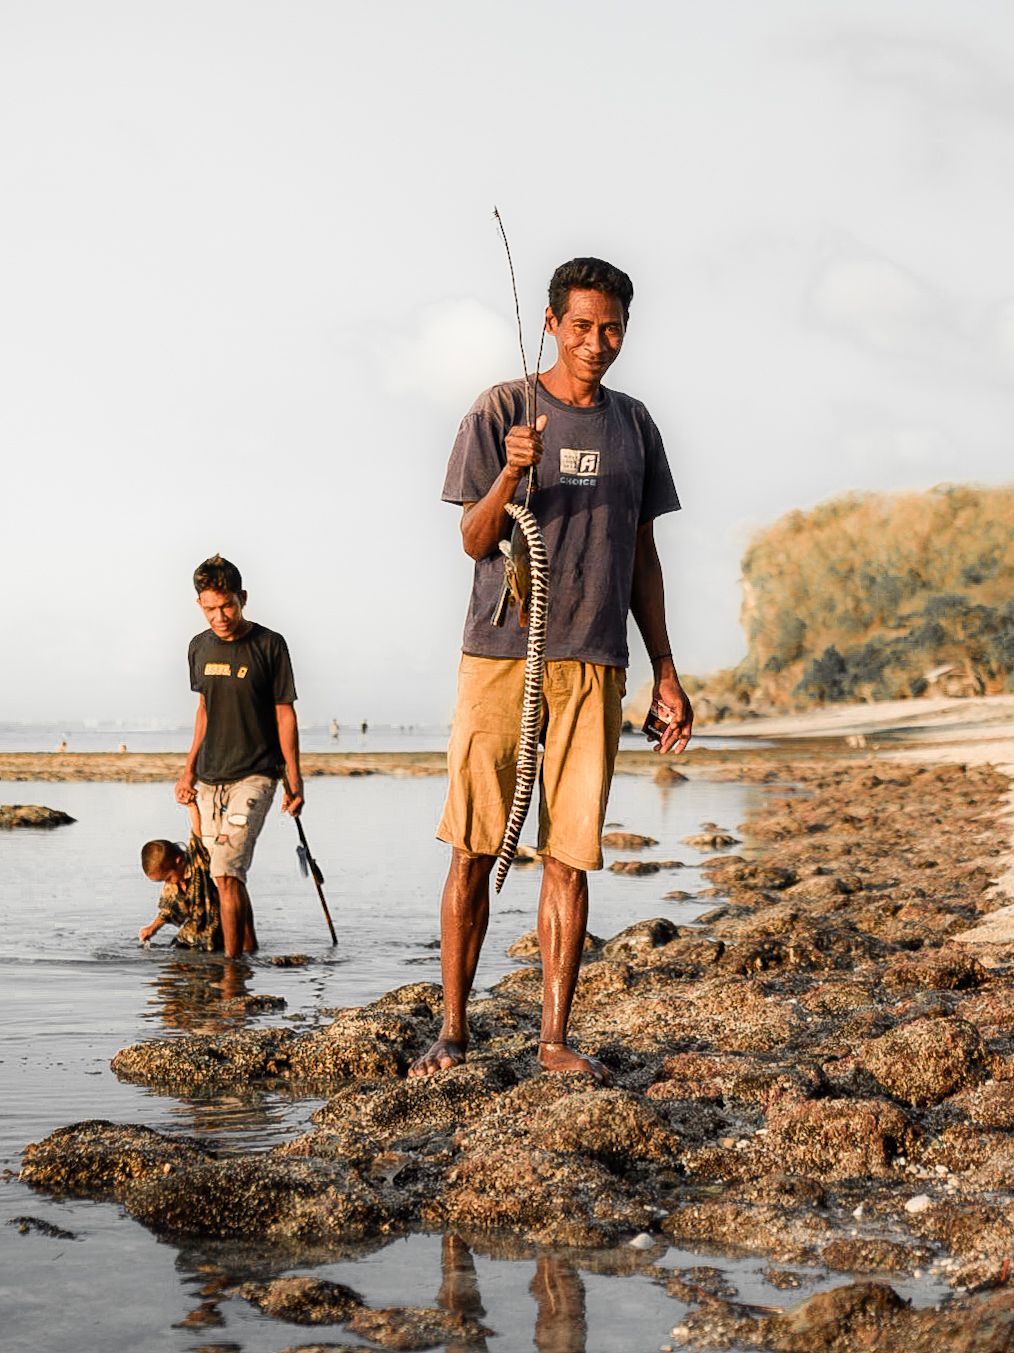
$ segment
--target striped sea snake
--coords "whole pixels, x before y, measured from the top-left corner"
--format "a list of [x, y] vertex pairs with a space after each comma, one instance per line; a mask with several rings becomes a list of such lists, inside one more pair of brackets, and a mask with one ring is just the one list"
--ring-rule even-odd
[[515, 855], [521, 830], [530, 805], [537, 773], [537, 753], [541, 725], [548, 597], [548, 559], [542, 533], [536, 518], [527, 506], [507, 503], [504, 510], [515, 520], [523, 535], [530, 555], [531, 595], [524, 680], [524, 690], [514, 794], [499, 854], [494, 889], [499, 893]]

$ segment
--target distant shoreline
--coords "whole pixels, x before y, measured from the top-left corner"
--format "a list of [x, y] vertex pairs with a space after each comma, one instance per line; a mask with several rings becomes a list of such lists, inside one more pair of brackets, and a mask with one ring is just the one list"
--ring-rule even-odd
[[[775, 761], [826, 756], [845, 758], [876, 753], [903, 758], [1014, 766], [1014, 694], [972, 699], [917, 700], [830, 706], [805, 712], [762, 717], [745, 722], [698, 725], [698, 735], [737, 740], [733, 746], [710, 747], [697, 741], [682, 757], [661, 759], [649, 748], [620, 748], [615, 768], [619, 774], [651, 774], [663, 763], [690, 775], [762, 765]], [[46, 752], [0, 752], [0, 781], [74, 781], [173, 782], [183, 769], [184, 752]], [[445, 751], [360, 751], [304, 751], [301, 758], [304, 777], [374, 775], [429, 776], [446, 774]]]
[[[0, 782], [35, 781], [85, 781], [174, 782], [181, 772], [186, 758], [183, 753], [148, 752], [138, 753], [96, 752], [60, 753], [10, 752], [0, 754]], [[400, 752], [348, 752], [304, 753], [301, 758], [303, 777], [389, 775], [416, 777], [446, 774], [446, 753], [432, 751]], [[617, 756], [617, 772], [649, 774], [660, 765], [659, 757], [649, 749], [633, 751], [623, 750]], [[705, 761], [723, 760], [730, 754], [724, 750], [703, 750], [693, 758], [699, 764]]]

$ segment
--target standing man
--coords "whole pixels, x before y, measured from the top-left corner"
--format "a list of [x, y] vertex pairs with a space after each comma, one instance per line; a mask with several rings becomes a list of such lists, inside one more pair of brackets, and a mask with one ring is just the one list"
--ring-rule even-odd
[[304, 802], [294, 705], [297, 696], [285, 638], [243, 617], [247, 597], [238, 568], [218, 554], [198, 566], [193, 578], [198, 603], [210, 627], [193, 638], [188, 649], [191, 689], [199, 695], [193, 742], [174, 794], [180, 804], [198, 803], [203, 839], [210, 852], [211, 872], [219, 894], [224, 951], [229, 958], [258, 949], [252, 906], [246, 887], [247, 870], [280, 777], [284, 776], [283, 810], [297, 817]]
[[488, 879], [503, 836], [514, 787], [526, 639], [512, 612], [501, 629], [489, 624], [504, 576], [498, 541], [512, 529], [504, 504], [523, 501], [529, 467], [538, 466], [538, 488], [529, 503], [544, 533], [550, 568], [538, 850], [544, 867], [537, 925], [543, 966], [543, 1007], [538, 1059], [545, 1070], [579, 1072], [608, 1083], [609, 1075], [602, 1063], [567, 1046], [566, 1034], [587, 923], [587, 870], [602, 868], [601, 832], [619, 737], [627, 655], [627, 613], [632, 611], [654, 669], [653, 701], [663, 706], [668, 723], [658, 745], [662, 752], [683, 750], [691, 737], [693, 710], [678, 680], [666, 628], [662, 573], [653, 535], [653, 519], [680, 506], [659, 433], [643, 404], [600, 383], [622, 347], [633, 291], [628, 275], [600, 259], [580, 257], [560, 266], [551, 278], [545, 324], [557, 345], [557, 361], [537, 383], [535, 426], [527, 426], [524, 380], [503, 383], [482, 394], [462, 422], [450, 459], [442, 497], [461, 506], [462, 547], [476, 563], [459, 670], [458, 702], [448, 753], [449, 792], [437, 835], [453, 848], [441, 906], [441, 959], [444, 990], [443, 1026], [435, 1043], [410, 1069], [419, 1076], [464, 1062], [468, 1043], [466, 1006], [488, 920]]

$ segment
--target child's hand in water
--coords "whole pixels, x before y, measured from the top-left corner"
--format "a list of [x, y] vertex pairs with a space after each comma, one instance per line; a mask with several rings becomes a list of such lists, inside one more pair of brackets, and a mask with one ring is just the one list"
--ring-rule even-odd
[[146, 948], [150, 948], [150, 939], [156, 928], [151, 925], [141, 926], [138, 932], [138, 940]]

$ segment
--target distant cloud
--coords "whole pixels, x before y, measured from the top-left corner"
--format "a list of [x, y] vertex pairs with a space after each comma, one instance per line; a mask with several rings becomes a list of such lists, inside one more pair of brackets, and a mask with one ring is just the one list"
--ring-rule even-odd
[[[439, 302], [424, 308], [412, 335], [396, 340], [387, 359], [386, 383], [394, 393], [419, 394], [442, 409], [464, 413], [481, 390], [496, 382], [520, 375], [520, 359], [513, 327], [503, 316], [471, 298]], [[538, 334], [528, 360], [534, 365]]]
[[870, 255], [853, 254], [829, 259], [811, 288], [811, 308], [819, 320], [860, 342], [900, 356], [925, 356], [930, 354], [944, 338], [947, 307], [936, 291], [925, 282], [891, 261]]
[[[978, 52], [971, 43], [962, 46], [962, 36], [954, 30], [945, 39], [886, 31], [879, 26], [866, 31], [839, 32], [824, 39], [825, 49], [836, 64], [843, 64], [859, 84], [904, 93], [936, 117], [944, 110], [981, 112], [1005, 120], [1014, 119], [1014, 82], [1009, 71], [998, 66], [983, 42]], [[970, 30], [974, 40], [982, 37], [986, 30], [976, 30], [974, 19]]]

